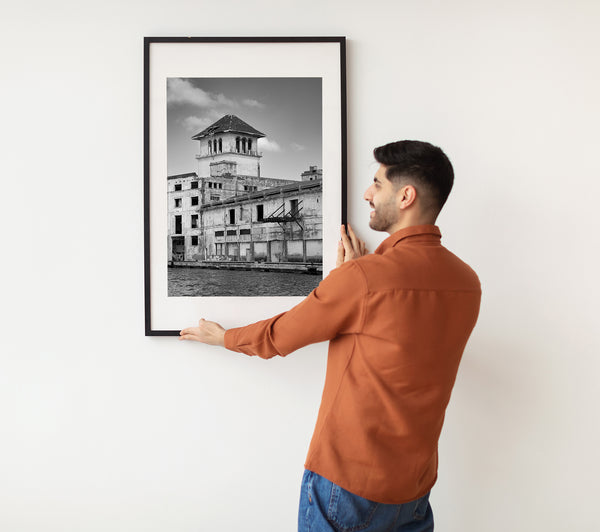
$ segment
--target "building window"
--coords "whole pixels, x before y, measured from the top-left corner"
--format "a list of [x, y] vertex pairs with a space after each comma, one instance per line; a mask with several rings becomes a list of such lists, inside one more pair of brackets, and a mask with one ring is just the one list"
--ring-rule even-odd
[[175, 184], [174, 186], [174, 190], [177, 191], [181, 191], [182, 189], [182, 185], [180, 184]]
[[174, 203], [175, 207], [181, 207], [182, 203], [182, 199], [180, 198], [175, 198]]
[[250, 139], [248, 139], [248, 152], [251, 152], [252, 146], [252, 140]]
[[230, 209], [229, 212], [229, 224], [235, 224], [235, 209]]
[[210, 195], [210, 201], [218, 201], [220, 200], [220, 196], [216, 195]]
[[240, 137], [236, 137], [236, 147], [235, 149], [238, 154], [240, 151]]
[[218, 149], [219, 153], [222, 153], [222, 138], [219, 138], [218, 143]]
[[250, 229], [240, 229], [240, 235], [250, 235], [251, 232]]
[[199, 241], [199, 237], [196, 235], [195, 235], [191, 237], [191, 245], [194, 246], [198, 246]]
[[224, 231], [222, 230], [218, 230], [220, 231], [215, 231], [215, 237], [223, 237], [224, 235]]
[[223, 188], [223, 183], [218, 183], [218, 188], [221, 189]]
[[198, 182], [196, 181], [192, 181], [191, 184], [191, 189], [198, 189]]
[[175, 218], [175, 234], [182, 234], [182, 216], [180, 215], [176, 215]]
[[197, 206], [199, 203], [199, 197], [197, 196], [192, 196], [191, 199], [191, 205], [193, 206]]
[[237, 233], [236, 230], [227, 230], [227, 236], [236, 236]]
[[256, 206], [257, 221], [262, 221], [264, 218], [264, 206], [261, 204]]
[[293, 214], [297, 214], [298, 212], [298, 199], [293, 199], [291, 200], [290, 201], [290, 212]]
[[243, 138], [242, 141], [242, 149], [243, 153], [246, 153], [246, 138]]
[[198, 215], [191, 215], [191, 228], [197, 228], [198, 226]]

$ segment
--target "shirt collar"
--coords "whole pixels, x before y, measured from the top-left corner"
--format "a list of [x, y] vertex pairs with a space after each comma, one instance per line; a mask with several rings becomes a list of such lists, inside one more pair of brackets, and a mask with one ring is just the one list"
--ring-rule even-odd
[[375, 251], [376, 254], [381, 254], [404, 241], [409, 242], [441, 242], [441, 233], [438, 227], [434, 225], [419, 225], [404, 228], [394, 233], [387, 238], [379, 245]]

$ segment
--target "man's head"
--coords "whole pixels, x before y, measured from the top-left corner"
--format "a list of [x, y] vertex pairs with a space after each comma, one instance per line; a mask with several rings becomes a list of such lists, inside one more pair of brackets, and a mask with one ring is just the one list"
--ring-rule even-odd
[[368, 201], [372, 208], [370, 223], [372, 229], [392, 233], [406, 226], [434, 223], [452, 188], [454, 175], [452, 166], [448, 158], [441, 149], [426, 142], [406, 140], [387, 144], [374, 149], [375, 160], [381, 164], [372, 184], [364, 194], [364, 199]]

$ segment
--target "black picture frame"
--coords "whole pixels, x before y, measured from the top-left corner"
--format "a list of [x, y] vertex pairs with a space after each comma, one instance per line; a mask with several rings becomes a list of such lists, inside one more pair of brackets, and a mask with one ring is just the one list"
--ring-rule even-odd
[[[194, 324], [202, 316], [231, 326], [268, 317], [289, 308], [302, 299], [297, 296], [273, 297], [222, 297], [200, 296], [189, 297], [169, 296], [167, 287], [168, 267], [166, 236], [167, 217], [165, 213], [168, 193], [166, 184], [168, 173], [164, 171], [167, 155], [165, 118], [167, 80], [173, 78], [270, 78], [321, 77], [323, 87], [322, 180], [323, 199], [322, 204], [322, 275], [335, 266], [335, 243], [338, 239], [340, 222], [346, 224], [347, 158], [346, 88], [346, 37], [144, 37], [144, 258], [145, 336], [177, 336], [180, 329]], [[252, 66], [236, 59], [243, 56], [257, 59]]]

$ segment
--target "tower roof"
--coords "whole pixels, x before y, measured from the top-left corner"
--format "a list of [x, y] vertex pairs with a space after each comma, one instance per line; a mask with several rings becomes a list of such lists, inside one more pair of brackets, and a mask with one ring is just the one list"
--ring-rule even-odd
[[200, 139], [214, 134], [230, 132], [239, 133], [250, 135], [258, 138], [266, 136], [236, 116], [229, 114], [231, 115], [226, 115], [202, 131], [192, 137], [193, 140], [200, 140]]

